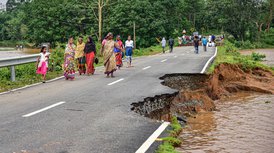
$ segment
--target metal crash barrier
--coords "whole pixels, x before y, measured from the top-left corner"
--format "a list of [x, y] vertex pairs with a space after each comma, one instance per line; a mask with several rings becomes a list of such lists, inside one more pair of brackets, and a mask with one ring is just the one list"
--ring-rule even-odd
[[10, 67], [11, 77], [11, 81], [15, 81], [16, 72], [15, 71], [15, 67], [16, 65], [20, 65], [30, 63], [36, 62], [38, 57], [39, 57], [39, 54], [34, 54], [34, 55], [18, 56], [19, 57], [4, 58], [0, 59], [0, 68], [6, 67]]

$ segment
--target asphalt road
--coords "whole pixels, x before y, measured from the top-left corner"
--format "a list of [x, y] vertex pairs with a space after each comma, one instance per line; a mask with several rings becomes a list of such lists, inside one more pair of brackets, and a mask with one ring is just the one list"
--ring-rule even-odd
[[[134, 153], [161, 124], [161, 123], [141, 116], [131, 111], [131, 103], [141, 101], [146, 97], [152, 97], [156, 95], [167, 93], [172, 93], [175, 91], [160, 84], [159, 77], [169, 73], [200, 73], [207, 60], [214, 54], [213, 48], [207, 52], [202, 52], [198, 55], [193, 53], [194, 47], [183, 47], [174, 49], [174, 53], [168, 53], [145, 57], [137, 58], [133, 61], [134, 68], [124, 68], [115, 72], [116, 78], [105, 78], [102, 68], [98, 68], [93, 76], [77, 76], [75, 81], [60, 80], [43, 84], [22, 90], [2, 95], [0, 95], [0, 153], [18, 153], [25, 150], [29, 153]], [[52, 105], [54, 104], [58, 105], [36, 114], [28, 114]], [[112, 83], [118, 80], [118, 83]]]

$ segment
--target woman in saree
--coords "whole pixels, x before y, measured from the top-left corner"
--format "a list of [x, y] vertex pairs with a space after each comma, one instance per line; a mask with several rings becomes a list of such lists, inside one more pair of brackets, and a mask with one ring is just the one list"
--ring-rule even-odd
[[101, 51], [103, 55], [104, 59], [105, 73], [107, 76], [107, 78], [112, 77], [114, 77], [113, 73], [114, 73], [115, 70], [116, 72], [116, 64], [114, 51], [114, 47], [115, 47], [120, 50], [122, 50], [119, 45], [119, 44], [114, 41], [113, 39], [113, 35], [112, 33], [108, 33], [107, 38], [107, 40], [103, 46], [102, 44], [102, 48]]
[[[115, 55], [116, 59], [116, 65], [118, 69], [123, 66], [122, 57], [122, 50], [119, 50], [119, 49], [115, 47], [114, 50]], [[120, 38], [120, 36], [119, 34], [116, 38], [116, 43], [121, 47], [119, 48], [123, 49], [123, 43]]]
[[67, 81], [68, 79], [73, 80], [75, 77], [75, 68], [74, 59], [76, 46], [73, 43], [73, 37], [70, 37], [67, 45], [66, 46], [65, 52], [64, 55], [64, 75]]
[[77, 62], [77, 67], [80, 75], [83, 74], [87, 73], [86, 72], [86, 65], [85, 67], [86, 62], [84, 54], [85, 43], [83, 43], [83, 37], [80, 36], [78, 40], [75, 54], [75, 58]]
[[86, 44], [84, 50], [86, 57], [87, 71], [85, 72], [89, 75], [93, 75], [95, 71], [94, 66], [94, 61], [96, 53], [96, 46], [94, 42], [93, 41], [92, 37], [88, 37], [87, 43]]

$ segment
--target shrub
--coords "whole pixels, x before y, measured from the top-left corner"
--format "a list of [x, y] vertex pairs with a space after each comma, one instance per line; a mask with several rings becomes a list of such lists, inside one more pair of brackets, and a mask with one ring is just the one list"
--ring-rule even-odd
[[266, 56], [266, 55], [253, 52], [252, 52], [251, 56], [252, 60], [257, 61], [262, 61]]

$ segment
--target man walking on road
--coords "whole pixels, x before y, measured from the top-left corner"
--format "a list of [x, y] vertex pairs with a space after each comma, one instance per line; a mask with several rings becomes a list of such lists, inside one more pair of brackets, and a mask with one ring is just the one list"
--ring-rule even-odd
[[169, 42], [167, 43], [169, 43], [170, 53], [174, 52], [173, 51], [174, 41], [170, 36]]
[[207, 50], [207, 41], [206, 37], [203, 37], [202, 42], [203, 48], [206, 53]]
[[199, 38], [196, 34], [196, 36], [194, 36], [194, 41], [195, 53], [198, 54], [199, 52], [199, 47], [198, 49], [199, 45]]
[[163, 37], [161, 42], [163, 50], [163, 53], [165, 53], [165, 51], [166, 41], [164, 37]]

